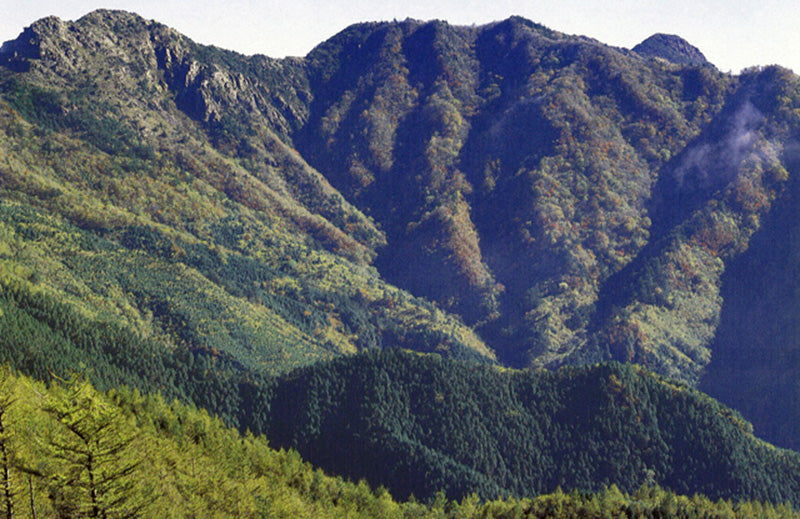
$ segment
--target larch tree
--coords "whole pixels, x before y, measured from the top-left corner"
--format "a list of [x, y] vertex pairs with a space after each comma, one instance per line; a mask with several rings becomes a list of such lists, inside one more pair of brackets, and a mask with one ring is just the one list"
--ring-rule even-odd
[[44, 443], [46, 450], [55, 462], [56, 472], [52, 475], [59, 495], [59, 507], [66, 516], [108, 518], [122, 518], [138, 516], [147, 501], [137, 493], [135, 476], [139, 464], [133, 448], [137, 438], [131, 426], [119, 408], [108, 403], [99, 397], [87, 381], [75, 376], [70, 382], [54, 391], [42, 409], [61, 425], [54, 429]]

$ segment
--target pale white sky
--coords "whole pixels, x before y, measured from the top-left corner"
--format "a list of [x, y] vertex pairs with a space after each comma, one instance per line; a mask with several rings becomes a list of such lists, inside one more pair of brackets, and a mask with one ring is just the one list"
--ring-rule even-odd
[[516, 14], [565, 33], [586, 35], [612, 45], [630, 48], [653, 33], [662, 32], [680, 35], [696, 46], [721, 70], [737, 73], [743, 68], [754, 65], [780, 64], [800, 73], [800, 2], [793, 0], [498, 0], [487, 1], [461, 0], [181, 0], [0, 0], [0, 42], [15, 38], [25, 26], [44, 16], [55, 15], [66, 20], [73, 20], [99, 7], [129, 10], [173, 27], [199, 43], [211, 44], [249, 54], [261, 53], [273, 57], [304, 55], [314, 46], [355, 22], [412, 18], [445, 20], [453, 24], [480, 24], [503, 19]]

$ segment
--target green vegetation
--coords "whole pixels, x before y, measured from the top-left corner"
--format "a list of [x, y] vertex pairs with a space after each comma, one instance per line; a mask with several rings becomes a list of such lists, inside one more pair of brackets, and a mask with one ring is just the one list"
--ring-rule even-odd
[[[519, 18], [477, 28], [452, 27], [442, 22], [359, 25], [343, 32], [309, 53], [310, 88], [321, 93], [311, 105], [308, 122], [294, 139], [301, 153], [356, 205], [381, 223], [388, 241], [375, 263], [386, 279], [433, 300], [475, 325], [504, 363], [519, 366], [553, 366], [602, 358], [627, 359], [614, 344], [611, 356], [595, 347], [599, 315], [605, 311], [604, 284], [638, 256], [649, 242], [651, 229], [650, 202], [661, 197], [659, 177], [669, 174], [669, 162], [721, 112], [738, 85], [736, 80], [706, 65], [677, 66], [668, 62], [641, 59], [587, 40], [557, 33]], [[708, 359], [674, 340], [663, 347], [678, 349], [681, 359], [661, 354], [653, 365], [663, 373], [693, 382]], [[688, 343], [697, 350], [705, 348], [714, 330], [690, 329]], [[646, 343], [641, 349], [655, 349], [659, 344]], [[714, 293], [701, 296], [713, 303]]]
[[456, 503], [440, 496], [426, 504], [415, 501], [398, 502], [384, 489], [373, 490], [363, 482], [357, 484], [328, 476], [303, 462], [295, 451], [274, 451], [263, 437], [228, 429], [205, 412], [124, 388], [100, 394], [81, 378], [56, 381], [48, 387], [5, 369], [0, 370], [0, 462], [3, 495], [0, 513], [7, 517], [158, 517], [301, 517], [428, 518], [432, 519], [581, 517], [625, 513], [633, 517], [686, 517], [688, 513], [706, 517], [746, 517], [793, 518], [798, 516], [791, 508], [750, 502], [712, 501], [703, 497], [683, 497], [653, 486], [643, 487], [629, 496], [613, 486], [595, 494], [557, 492], [532, 499], [481, 501], [473, 494]]
[[665, 34], [655, 34], [634, 47], [633, 51], [645, 56], [663, 59], [678, 64], [705, 65], [710, 65], [700, 50], [694, 47], [678, 36]]
[[[213, 147], [214, 135], [205, 135], [173, 102], [167, 92], [156, 93], [154, 84], [132, 84], [129, 77], [107, 77], [107, 68], [79, 52], [84, 66], [78, 82], [71, 72], [57, 79], [52, 69], [33, 67], [23, 75], [4, 75], [1, 89], [7, 104], [0, 104], [0, 175], [2, 179], [3, 253], [5, 280], [17, 292], [34, 292], [56, 305], [66, 305], [91, 322], [126, 330], [167, 351], [187, 350], [225, 356], [247, 373], [274, 373], [343, 353], [398, 344], [412, 349], [449, 351], [456, 356], [492, 359], [493, 354], [459, 319], [384, 282], [366, 263], [384, 238], [371, 222], [333, 190], [322, 177], [266, 129], [253, 135], [260, 143], [246, 156], [231, 158]], [[154, 45], [139, 29], [112, 13], [96, 13], [83, 20], [79, 33], [91, 38], [99, 23], [124, 24], [133, 44]], [[161, 26], [153, 28], [173, 52], [208, 54]], [[148, 56], [129, 56], [129, 66], [147, 69], [168, 58], [159, 46]], [[211, 67], [227, 63], [235, 56], [210, 52]], [[253, 61], [254, 70], [264, 76], [271, 68]]]
[[[674, 38], [650, 40], [655, 59], [551, 30], [518, 17], [481, 27], [454, 27], [440, 21], [362, 24], [349, 28], [300, 59], [276, 60], [197, 45], [169, 28], [123, 12], [97, 11], [73, 23], [50, 18], [35, 23], [0, 55], [0, 362], [41, 381], [81, 373], [119, 405], [117, 410], [86, 384], [56, 385], [48, 403], [0, 398], [0, 501], [19, 512], [25, 477], [44, 510], [64, 516], [158, 514], [141, 507], [152, 490], [179, 510], [219, 510], [224, 517], [241, 501], [240, 515], [363, 515], [508, 517], [593, 514], [596, 508], [631, 515], [746, 514], [747, 507], [673, 495], [699, 492], [717, 499], [756, 499], [799, 506], [798, 457], [755, 440], [744, 418], [682, 384], [700, 385], [752, 418], [771, 439], [797, 448], [796, 362], [797, 254], [786, 234], [798, 203], [796, 142], [800, 137], [800, 81], [781, 67], [756, 68], [734, 78], [703, 62], [675, 63], [697, 50]], [[182, 454], [155, 462], [160, 478], [134, 483], [129, 476], [144, 469], [125, 453], [182, 425], [191, 411], [136, 391], [203, 408], [226, 424], [263, 434], [339, 474], [388, 486], [397, 496], [433, 499], [440, 490], [462, 502], [394, 503], [388, 493], [325, 478], [301, 464], [297, 454], [263, 454], [304, 474], [287, 487], [261, 488], [270, 470], [229, 460], [229, 479], [201, 481]], [[41, 426], [38, 445], [15, 450], [11, 427], [23, 402]], [[232, 443], [206, 444], [227, 453], [262, 440], [227, 431]], [[590, 363], [593, 368], [546, 372], [504, 372], [496, 364], [536, 369]], [[111, 467], [92, 483], [90, 457]], [[150, 406], [170, 425], [148, 429]], [[395, 348], [435, 355], [360, 353]], [[611, 360], [639, 363], [642, 369], [594, 363]], [[83, 441], [107, 429], [114, 437]], [[558, 493], [559, 487], [600, 493]], [[668, 383], [644, 368], [683, 382]], [[374, 459], [397, 467], [390, 475]], [[205, 416], [204, 431], [220, 426]]]
[[716, 499], [756, 499], [777, 503], [788, 501], [800, 506], [800, 454], [779, 449], [752, 437], [752, 426], [737, 413], [689, 387], [662, 379], [640, 368], [613, 363], [584, 368], [564, 368], [556, 372], [513, 371], [443, 359], [437, 356], [388, 351], [362, 354], [300, 369], [279, 379], [271, 403], [268, 436], [277, 445], [295, 448], [309, 461], [332, 472], [384, 485], [396, 496], [432, 497], [440, 489], [453, 499], [475, 493], [484, 498], [509, 495], [519, 497], [551, 492], [559, 488], [595, 491], [614, 484], [627, 493], [654, 482], [681, 494], [701, 493]]
[[763, 219], [761, 229], [752, 236], [749, 249], [735, 259], [723, 275], [721, 295], [725, 302], [720, 317], [720, 323], [712, 345], [713, 357], [699, 388], [717, 398], [723, 398], [752, 421], [757, 434], [768, 441], [798, 449], [800, 426], [795, 385], [797, 370], [798, 305], [796, 299], [799, 289], [800, 255], [797, 250], [800, 229], [794, 216], [800, 196], [800, 185], [795, 177], [787, 184], [787, 193]]
[[[652, 238], [639, 257], [604, 287], [598, 306], [605, 319], [595, 318], [603, 327], [595, 338], [597, 347], [609, 349], [614, 358], [641, 363], [663, 374], [695, 383], [700, 375], [698, 368], [707, 364], [714, 354], [713, 347], [720, 315], [730, 301], [720, 297], [720, 290], [738, 291], [740, 287], [723, 285], [723, 278], [735, 285], [742, 281], [736, 277], [722, 277], [726, 269], [748, 250], [751, 240], [762, 228], [762, 223], [776, 204], [790, 203], [791, 187], [796, 181], [789, 171], [796, 171], [797, 160], [780, 150], [797, 135], [800, 121], [784, 115], [787, 110], [800, 102], [800, 86], [796, 77], [783, 70], [775, 68], [746, 74], [740, 79], [740, 91], [730, 99], [721, 113], [670, 166], [657, 187], [651, 210]], [[771, 335], [777, 349], [789, 346], [779, 335]], [[734, 317], [738, 322], [751, 322], [747, 311]], [[779, 224], [785, 231], [789, 218]], [[762, 321], [755, 321], [751, 326], [762, 327]]]

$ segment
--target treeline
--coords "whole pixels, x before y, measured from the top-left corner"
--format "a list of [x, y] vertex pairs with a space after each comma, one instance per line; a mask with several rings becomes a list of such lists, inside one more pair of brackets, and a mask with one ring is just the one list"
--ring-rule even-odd
[[275, 451], [264, 437], [239, 433], [200, 410], [124, 388], [101, 394], [82, 378], [56, 379], [47, 387], [2, 367], [0, 371], [0, 515], [9, 518], [59, 517], [148, 518], [214, 517], [425, 518], [435, 519], [494, 518], [649, 517], [753, 517], [786, 518], [799, 516], [789, 507], [750, 502], [712, 501], [703, 496], [683, 497], [655, 486], [643, 486], [631, 495], [611, 486], [595, 494], [558, 491], [530, 499], [480, 500], [475, 493], [453, 502], [440, 494], [427, 502], [395, 500], [385, 489], [372, 490], [365, 482], [354, 483], [327, 475], [302, 460], [296, 451]]
[[304, 368], [279, 379], [271, 401], [268, 437], [278, 446], [296, 448], [310, 462], [332, 472], [386, 486], [395, 496], [428, 498], [441, 489], [453, 499], [475, 492], [483, 498], [549, 493], [561, 488], [597, 491], [614, 483], [628, 493], [646, 484], [658, 484], [680, 493], [701, 493], [716, 499], [756, 499], [777, 503], [788, 501], [800, 506], [800, 454], [775, 448], [752, 436], [752, 427], [737, 413], [689, 387], [667, 381], [640, 368], [612, 363], [550, 372], [511, 371], [398, 351], [361, 354]]

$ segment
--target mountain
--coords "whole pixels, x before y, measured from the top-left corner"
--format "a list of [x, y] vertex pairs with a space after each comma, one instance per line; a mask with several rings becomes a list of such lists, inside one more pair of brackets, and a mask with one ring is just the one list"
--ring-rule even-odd
[[[373, 222], [348, 202], [282, 138], [303, 114], [303, 68], [299, 63], [250, 58], [198, 46], [165, 27], [126, 13], [98, 11], [71, 25], [51, 17], [29, 27], [18, 40], [3, 45], [0, 116], [2, 247], [3, 360], [40, 375], [90, 369], [102, 388], [123, 382], [143, 388], [160, 387], [168, 394], [208, 399], [207, 391], [185, 387], [198, 377], [184, 377], [187, 356], [218, 369], [199, 368], [207, 379], [228, 371], [252, 378], [361, 349], [388, 345], [439, 351], [493, 360], [495, 354], [457, 318], [385, 282], [368, 263], [386, 238]], [[226, 111], [227, 102], [246, 115], [253, 106], [265, 108], [260, 120], [248, 125], [249, 139], [232, 144], [229, 127], [244, 128]], [[234, 417], [238, 404], [218, 404], [211, 409]], [[258, 93], [239, 105], [246, 94], [235, 89], [237, 82]], [[212, 98], [194, 90], [201, 85], [221, 89]], [[273, 109], [282, 98], [293, 104]]]
[[[516, 18], [477, 29], [411, 22], [352, 27], [315, 49], [309, 54], [311, 89], [325, 93], [312, 103], [309, 121], [296, 141], [298, 148], [338, 189], [387, 231], [387, 246], [380, 251], [375, 264], [386, 278], [463, 316], [497, 352], [501, 361], [510, 365], [558, 366], [576, 354], [586, 354], [595, 331], [590, 329], [601, 290], [607, 280], [635, 258], [648, 242], [651, 224], [648, 207], [661, 168], [688, 143], [721, 108], [734, 80], [709, 68], [678, 68], [665, 63], [646, 61], [586, 39], [562, 35], [522, 19]], [[678, 366], [672, 374], [691, 380], [705, 363]]]
[[[381, 224], [388, 239], [374, 263], [386, 278], [462, 316], [497, 353], [500, 362], [513, 366], [550, 367], [608, 359], [640, 363], [662, 374], [696, 384], [722, 366], [711, 363], [720, 317], [737, 310], [732, 319], [759, 336], [765, 315], [746, 305], [733, 309], [721, 294], [736, 290], [737, 279], [723, 273], [764, 231], [761, 226], [774, 204], [795, 204], [798, 78], [781, 68], [752, 69], [737, 77], [721, 73], [675, 37], [656, 37], [634, 54], [579, 37], [566, 36], [517, 17], [501, 22], [477, 28], [452, 27], [444, 23], [367, 24], [352, 27], [314, 49], [308, 56], [311, 90], [320, 92], [311, 104], [308, 122], [294, 140], [298, 149], [354, 204]], [[762, 399], [744, 389], [740, 397], [721, 389], [714, 396], [731, 403], [757, 399], [747, 409], [758, 430], [783, 445], [797, 447], [792, 428], [791, 372], [779, 388], [772, 377], [762, 376], [775, 399], [767, 412]], [[793, 347], [789, 336], [765, 335], [761, 358], [772, 358]], [[689, 56], [691, 64], [675, 63], [666, 50]], [[791, 275], [777, 258], [772, 264], [778, 277]], [[646, 58], [655, 53], [668, 57], [666, 61]], [[784, 371], [794, 364], [774, 363]]]
[[[262, 433], [275, 426], [268, 403], [283, 377], [299, 377], [318, 363], [364, 351], [399, 348], [487, 365], [541, 369], [612, 361], [635, 363], [670, 379], [708, 391], [752, 420], [756, 434], [785, 447], [799, 448], [794, 325], [798, 294], [792, 236], [798, 200], [798, 146], [800, 136], [800, 81], [780, 66], [724, 75], [677, 37], [657, 37], [636, 50], [616, 49], [582, 36], [569, 36], [518, 17], [484, 26], [456, 27], [440, 21], [371, 22], [350, 27], [299, 58], [248, 57], [202, 44], [129, 12], [98, 10], [72, 23], [46, 17], [0, 48], [0, 360], [42, 380], [83, 371], [102, 390], [125, 385], [205, 407], [229, 424]], [[716, 496], [784, 497], [786, 490], [749, 490], [741, 478], [753, 454], [769, 447], [744, 448], [746, 462], [732, 466], [729, 485], [691, 479], [708, 467], [694, 465], [686, 480]], [[409, 458], [438, 471], [438, 462], [463, 475], [476, 488], [518, 492], [523, 483], [495, 479], [427, 446]], [[637, 472], [577, 473], [574, 482], [597, 489], [600, 482], [624, 477], [626, 491], [635, 491]], [[400, 437], [396, 455], [418, 439]]]

